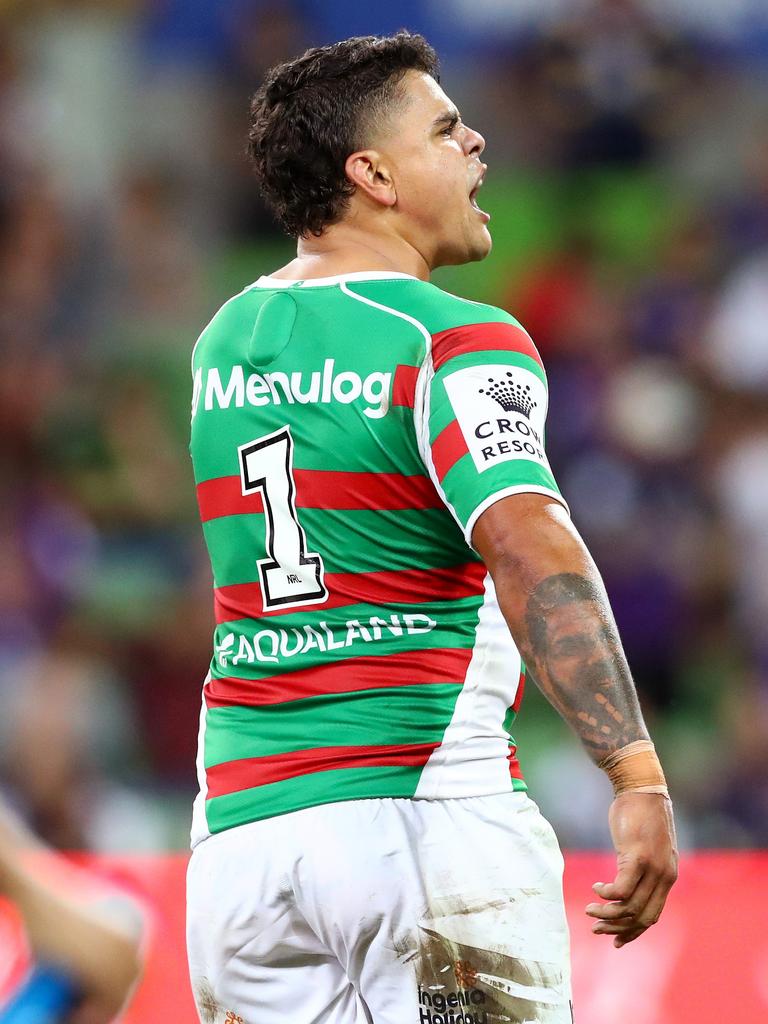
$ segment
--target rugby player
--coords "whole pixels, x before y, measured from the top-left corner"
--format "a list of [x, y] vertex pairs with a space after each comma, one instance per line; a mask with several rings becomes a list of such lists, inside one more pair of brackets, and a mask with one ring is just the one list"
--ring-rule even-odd
[[211, 670], [204, 687], [188, 896], [188, 947], [192, 981], [202, 1022], [468, 1024], [499, 1019], [557, 1024], [572, 1020], [567, 930], [562, 897], [562, 858], [551, 828], [528, 797], [510, 731], [529, 674], [616, 787], [608, 818], [618, 860], [614, 880], [595, 884], [594, 929], [622, 947], [657, 921], [677, 872], [674, 827], [664, 775], [647, 732], [602, 582], [554, 480], [545, 452], [546, 376], [532, 339], [507, 311], [448, 295], [428, 280], [435, 267], [483, 259], [491, 249], [488, 215], [479, 205], [485, 143], [441, 89], [435, 52], [421, 36], [402, 32], [392, 37], [355, 38], [313, 50], [272, 70], [251, 103], [250, 151], [264, 196], [297, 246], [297, 258], [229, 300], [204, 331], [193, 353], [192, 454], [200, 510], [213, 569], [217, 621]]

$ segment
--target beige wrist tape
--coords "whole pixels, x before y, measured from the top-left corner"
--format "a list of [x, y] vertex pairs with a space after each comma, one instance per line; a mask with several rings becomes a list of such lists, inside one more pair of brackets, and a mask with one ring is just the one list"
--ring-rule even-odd
[[669, 797], [664, 773], [652, 742], [648, 740], [640, 740], [629, 744], [607, 756], [599, 763], [599, 767], [606, 772], [614, 788], [615, 795], [628, 792], [659, 794]]

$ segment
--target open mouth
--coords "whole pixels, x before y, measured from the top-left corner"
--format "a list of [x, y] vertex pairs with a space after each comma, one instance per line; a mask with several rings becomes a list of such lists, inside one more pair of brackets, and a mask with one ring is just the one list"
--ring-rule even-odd
[[477, 181], [469, 194], [469, 201], [474, 210], [483, 216], [486, 220], [490, 220], [490, 216], [480, 208], [477, 202], [477, 195], [484, 182], [484, 173]]

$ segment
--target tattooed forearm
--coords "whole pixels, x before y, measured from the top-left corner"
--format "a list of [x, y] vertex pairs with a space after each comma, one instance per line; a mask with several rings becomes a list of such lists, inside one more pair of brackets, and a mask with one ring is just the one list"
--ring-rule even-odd
[[526, 665], [543, 693], [576, 732], [594, 760], [599, 761], [613, 751], [647, 736], [634, 686], [605, 593], [595, 582], [577, 573], [561, 573], [546, 578], [536, 585], [526, 602], [524, 635], [517, 638]]

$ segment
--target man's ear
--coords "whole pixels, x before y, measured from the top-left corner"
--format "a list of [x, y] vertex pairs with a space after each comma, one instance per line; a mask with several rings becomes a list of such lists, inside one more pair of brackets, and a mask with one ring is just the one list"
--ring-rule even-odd
[[397, 198], [395, 186], [388, 167], [380, 153], [374, 150], [365, 150], [351, 154], [345, 164], [345, 172], [350, 181], [363, 193], [376, 203], [385, 206], [390, 207], [395, 205]]

